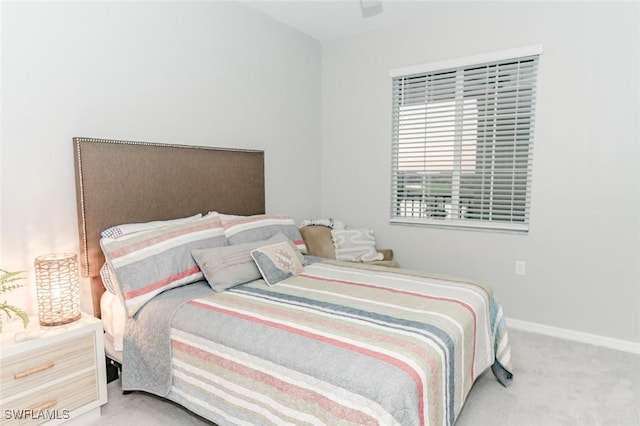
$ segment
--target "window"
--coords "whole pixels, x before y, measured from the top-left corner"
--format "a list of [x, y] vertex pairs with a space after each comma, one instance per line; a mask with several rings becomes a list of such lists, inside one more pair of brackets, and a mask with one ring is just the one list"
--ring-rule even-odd
[[392, 181], [391, 222], [402, 223], [500, 229], [528, 231], [529, 216], [537, 70], [540, 47], [504, 51], [482, 57], [392, 71], [392, 130]]

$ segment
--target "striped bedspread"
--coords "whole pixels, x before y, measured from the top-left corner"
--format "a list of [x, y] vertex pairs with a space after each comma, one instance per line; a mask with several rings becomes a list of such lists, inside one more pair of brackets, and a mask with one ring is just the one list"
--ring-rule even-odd
[[188, 302], [176, 312], [171, 331], [173, 382], [168, 398], [219, 424], [328, 425], [452, 425], [460, 411], [475, 379], [495, 362], [510, 377], [511, 366], [508, 339], [501, 309], [491, 290], [481, 285], [431, 277], [411, 271], [336, 262], [323, 262], [307, 266], [304, 273], [269, 287], [261, 280], [220, 293]]

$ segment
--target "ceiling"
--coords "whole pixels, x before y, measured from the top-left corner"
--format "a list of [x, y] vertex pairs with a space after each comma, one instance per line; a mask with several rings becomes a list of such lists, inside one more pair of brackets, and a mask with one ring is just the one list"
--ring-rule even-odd
[[305, 0], [273, 1], [269, 0], [241, 0], [242, 2], [274, 19], [294, 28], [322, 42], [334, 40], [374, 31], [419, 23], [430, 3], [426, 0], [416, 1], [385, 0], [385, 1], [367, 0], [341, 0], [335, 1]]

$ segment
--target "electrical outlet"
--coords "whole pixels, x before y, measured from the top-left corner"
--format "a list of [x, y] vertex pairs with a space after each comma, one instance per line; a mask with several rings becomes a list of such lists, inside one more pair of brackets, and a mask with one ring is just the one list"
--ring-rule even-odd
[[517, 275], [521, 275], [521, 276], [525, 275], [526, 271], [526, 262], [521, 260], [519, 260], [515, 262], [515, 274]]

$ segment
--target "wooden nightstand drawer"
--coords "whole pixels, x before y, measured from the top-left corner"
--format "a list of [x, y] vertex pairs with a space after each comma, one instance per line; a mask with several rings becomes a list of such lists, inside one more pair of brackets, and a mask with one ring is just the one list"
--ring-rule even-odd
[[100, 407], [107, 402], [106, 376], [104, 359], [103, 332], [101, 320], [83, 314], [78, 321], [60, 326], [51, 327], [33, 326], [31, 330], [34, 338], [16, 342], [15, 338], [22, 329], [17, 327], [0, 336], [0, 425], [11, 424], [21, 425], [44, 424], [54, 426], [68, 421], [86, 425], [100, 416]]
[[2, 359], [0, 367], [0, 400], [8, 398], [19, 393], [70, 375], [76, 372], [89, 368], [95, 370], [96, 360], [95, 350], [94, 333], [89, 333], [74, 338], [49, 345], [42, 349], [32, 351]]
[[44, 388], [35, 395], [29, 395], [3, 404], [3, 416], [0, 423], [4, 425], [37, 425], [52, 420], [64, 420], [69, 419], [71, 411], [97, 400], [99, 396], [97, 377], [94, 370], [89, 370], [83, 373]]

